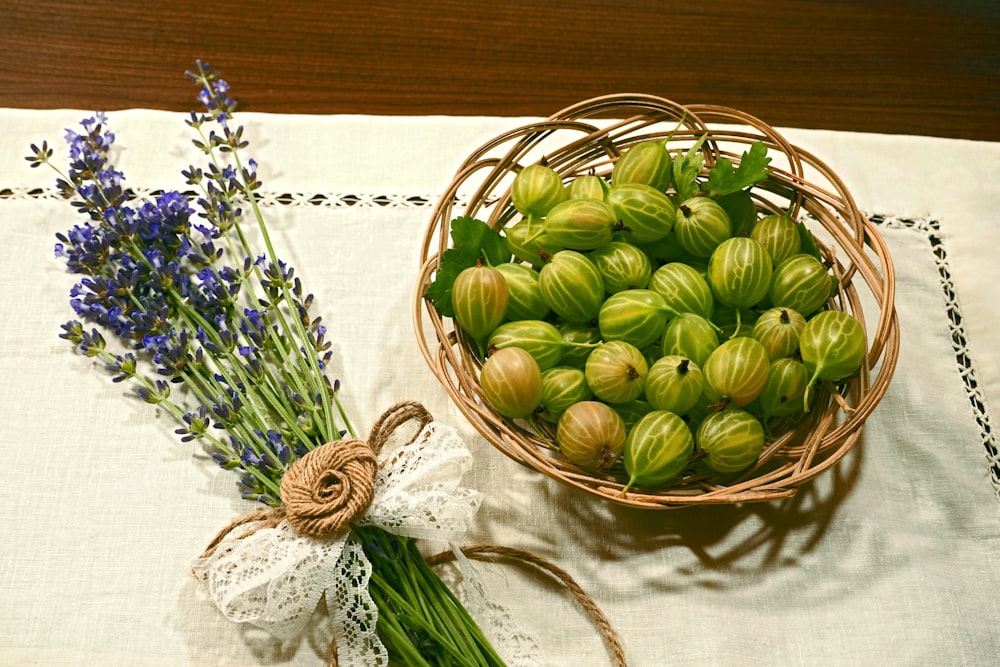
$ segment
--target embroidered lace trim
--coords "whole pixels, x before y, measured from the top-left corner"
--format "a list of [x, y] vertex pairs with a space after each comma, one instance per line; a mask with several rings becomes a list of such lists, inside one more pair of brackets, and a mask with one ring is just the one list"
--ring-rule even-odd
[[[329, 192], [319, 193], [258, 191], [259, 203], [265, 206], [281, 206], [343, 208], [428, 208], [433, 206], [438, 199], [435, 195], [393, 194], [358, 194]], [[55, 187], [36, 188], [26, 187], [1, 187], [0, 192], [0, 200], [62, 200], [63, 197]], [[141, 198], [153, 197], [164, 192], [159, 189], [147, 188], [132, 188], [131, 191]], [[194, 196], [195, 192], [186, 192], [189, 196]]]
[[944, 296], [955, 358], [960, 375], [963, 379], [973, 418], [977, 425], [984, 448], [991, 481], [997, 494], [1000, 499], [1000, 450], [986, 398], [979, 384], [975, 362], [970, 353], [962, 310], [951, 277], [951, 270], [941, 232], [939, 221], [929, 218], [907, 218], [873, 213], [869, 218], [872, 222], [890, 229], [902, 229], [920, 233], [927, 239], [938, 270], [941, 288]]

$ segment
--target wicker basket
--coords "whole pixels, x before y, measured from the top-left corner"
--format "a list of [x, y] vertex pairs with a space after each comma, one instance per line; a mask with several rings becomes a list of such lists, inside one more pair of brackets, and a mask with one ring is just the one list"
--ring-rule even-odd
[[[887, 248], [871, 222], [861, 213], [841, 180], [817, 158], [788, 143], [777, 131], [750, 115], [728, 108], [706, 105], [682, 106], [665, 99], [643, 95], [613, 95], [584, 101], [541, 121], [510, 130], [484, 144], [462, 164], [434, 210], [421, 249], [422, 266], [414, 294], [413, 315], [418, 342], [429, 365], [469, 422], [493, 445], [513, 460], [580, 490], [628, 506], [663, 509], [695, 505], [767, 501], [791, 496], [805, 483], [834, 466], [859, 440], [863, 425], [888, 389], [898, 354], [899, 334], [894, 305], [894, 274]], [[822, 390], [807, 419], [769, 441], [754, 467], [737, 475], [685, 474], [663, 489], [622, 492], [627, 480], [622, 471], [593, 475], [566, 461], [532, 423], [508, 420], [495, 413], [483, 397], [478, 382], [482, 361], [450, 319], [442, 318], [423, 295], [434, 276], [441, 254], [450, 246], [450, 221], [461, 214], [475, 217], [498, 229], [517, 216], [510, 202], [510, 185], [517, 170], [542, 158], [566, 179], [586, 173], [609, 174], [615, 161], [629, 146], [647, 139], [667, 139], [670, 150], [686, 150], [707, 132], [708, 140], [701, 146], [707, 171], [721, 155], [737, 163], [749, 145], [758, 140], [766, 144], [774, 172], [754, 189], [757, 208], [764, 213], [786, 210], [809, 226], [842, 286], [831, 306], [852, 313], [865, 326], [870, 350], [857, 376], [836, 386], [836, 394]]]

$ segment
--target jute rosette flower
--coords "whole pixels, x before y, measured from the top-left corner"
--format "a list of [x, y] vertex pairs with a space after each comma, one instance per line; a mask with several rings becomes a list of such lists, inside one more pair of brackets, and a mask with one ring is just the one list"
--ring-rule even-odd
[[336, 536], [349, 529], [352, 521], [359, 519], [371, 504], [375, 496], [378, 468], [378, 456], [389, 437], [407, 421], [415, 421], [422, 428], [433, 421], [428, 412], [419, 404], [407, 402], [392, 407], [374, 424], [367, 440], [343, 439], [321, 445], [295, 461], [280, 479], [282, 505], [249, 513], [236, 519], [220, 531], [202, 554], [203, 559], [215, 552], [221, 542], [241, 526], [252, 523], [252, 528], [239, 535], [237, 539], [243, 539], [262, 529], [275, 527], [283, 521], [300, 534], [318, 538]]
[[[542, 120], [511, 129], [483, 144], [459, 166], [431, 215], [420, 250], [421, 266], [412, 304], [417, 341], [431, 369], [465, 417], [490, 443], [513, 460], [574, 488], [620, 504], [656, 510], [706, 504], [758, 502], [791, 497], [803, 485], [835, 466], [858, 443], [866, 420], [876, 408], [891, 382], [898, 354], [899, 332], [894, 303], [894, 273], [889, 251], [876, 228], [859, 209], [841, 179], [817, 157], [787, 141], [776, 129], [749, 114], [716, 105], [682, 105], [656, 96], [624, 94], [588, 99]], [[771, 159], [769, 175], [751, 190], [759, 215], [786, 213], [808, 226], [838, 286], [827, 307], [852, 314], [864, 326], [868, 349], [858, 374], [831, 387], [816, 387], [816, 402], [804, 419], [769, 439], [755, 464], [738, 474], [686, 473], [657, 489], [626, 489], [627, 477], [620, 468], [594, 474], [580, 468], [561, 455], [551, 436], [537, 420], [507, 419], [493, 410], [478, 381], [484, 360], [476, 345], [449, 317], [442, 317], [426, 295], [446, 251], [451, 247], [450, 222], [461, 215], [475, 218], [500, 231], [519, 216], [511, 200], [511, 183], [525, 166], [543, 161], [567, 182], [585, 173], [609, 177], [617, 160], [632, 146], [647, 140], [665, 141], [669, 152], [686, 151], [704, 139], [697, 147], [704, 157], [703, 176], [723, 157], [737, 165], [752, 143], [763, 142]]]

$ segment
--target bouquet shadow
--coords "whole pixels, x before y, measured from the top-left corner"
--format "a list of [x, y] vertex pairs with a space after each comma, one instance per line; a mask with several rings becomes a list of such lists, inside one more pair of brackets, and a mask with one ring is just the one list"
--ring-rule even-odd
[[[208, 616], [214, 610], [205, 600], [195, 580], [188, 578], [179, 596], [176, 619], [173, 627], [182, 638], [193, 663], [199, 663], [210, 655], [215, 664], [244, 664], [248, 661], [261, 665], [287, 665], [301, 662], [323, 664], [329, 659], [330, 647], [335, 637], [331, 618], [323, 608], [317, 609], [306, 624], [300, 636], [286, 640], [280, 639], [261, 629], [247, 624], [234, 624], [219, 613]], [[191, 616], [191, 609], [205, 608], [206, 614]]]

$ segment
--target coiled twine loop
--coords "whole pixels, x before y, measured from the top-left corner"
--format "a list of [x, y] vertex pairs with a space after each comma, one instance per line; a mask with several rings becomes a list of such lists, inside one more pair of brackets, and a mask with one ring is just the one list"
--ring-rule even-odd
[[354, 519], [364, 513], [374, 498], [378, 461], [375, 453], [368, 443], [360, 440], [341, 440], [318, 447], [293, 463], [280, 480], [280, 495], [285, 507], [285, 519], [297, 532], [314, 537], [335, 535], [346, 529]]
[[381, 415], [372, 428], [367, 441], [357, 440], [340, 440], [321, 445], [294, 462], [280, 479], [280, 495], [285, 508], [284, 517], [297, 532], [314, 537], [334, 536], [347, 529], [355, 518], [363, 515], [373, 500], [378, 469], [377, 456], [385, 443], [402, 425], [411, 420], [417, 421], [420, 429], [431, 421], [432, 417], [423, 406], [415, 402], [404, 402], [395, 405]]
[[378, 467], [377, 457], [385, 443], [407, 422], [415, 421], [419, 427], [410, 441], [434, 418], [421, 404], [413, 401], [399, 402], [383, 413], [372, 427], [367, 441], [357, 440], [337, 440], [323, 444], [296, 460], [282, 475], [279, 488], [283, 506], [253, 512], [236, 519], [217, 534], [201, 556], [208, 557], [231, 532], [243, 525], [254, 524], [252, 528], [240, 535], [240, 540], [262, 529], [275, 527], [284, 519], [298, 532], [313, 537], [333, 536], [347, 530], [353, 520], [364, 514], [374, 498]]

